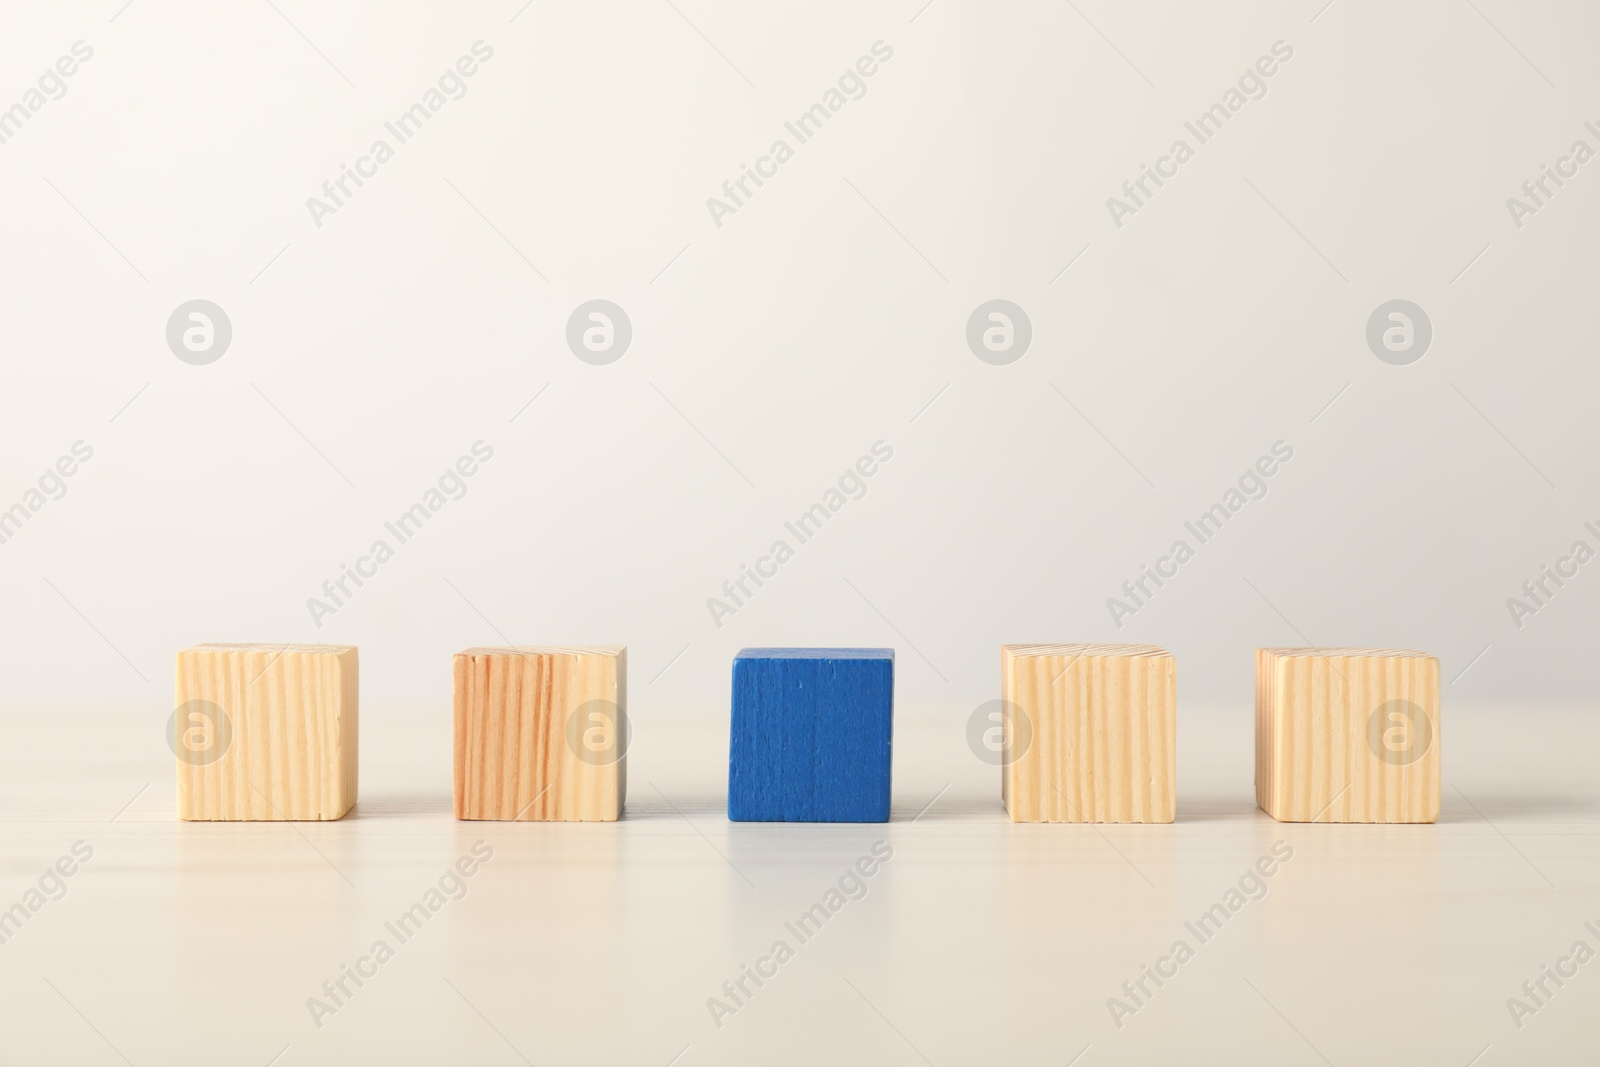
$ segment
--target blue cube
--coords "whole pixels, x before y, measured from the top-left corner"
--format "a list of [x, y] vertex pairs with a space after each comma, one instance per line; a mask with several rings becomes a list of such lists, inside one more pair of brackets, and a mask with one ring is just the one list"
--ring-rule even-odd
[[890, 649], [765, 648], [740, 650], [733, 664], [728, 816], [731, 821], [887, 822], [890, 810], [894, 651]]

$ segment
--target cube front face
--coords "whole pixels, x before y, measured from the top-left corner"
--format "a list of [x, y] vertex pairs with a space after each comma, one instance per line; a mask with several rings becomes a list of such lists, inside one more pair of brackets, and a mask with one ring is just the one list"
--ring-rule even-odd
[[1440, 799], [1440, 727], [1438, 659], [1411, 650], [1317, 649], [1277, 648], [1257, 651], [1257, 800], [1260, 807], [1280, 822], [1429, 823], [1437, 821]]
[[358, 650], [348, 646], [216, 644], [184, 649], [177, 656], [174, 748], [177, 754], [177, 807], [179, 819], [191, 821], [335, 820], [346, 814], [356, 801], [358, 761]]
[[626, 649], [622, 647], [539, 647], [470, 648], [454, 657], [454, 812], [457, 819], [505, 821], [616, 821], [623, 810], [626, 787]]
[[891, 788], [893, 679], [894, 654], [892, 649], [745, 649], [734, 660], [728, 808], [730, 821], [883, 822], [889, 819]]
[[1002, 647], [1002, 698], [1007, 704], [1003, 718], [1002, 799], [1013, 822], [1120, 822], [1171, 823], [1176, 813], [1175, 661], [1168, 652], [1152, 645], [1008, 645]]

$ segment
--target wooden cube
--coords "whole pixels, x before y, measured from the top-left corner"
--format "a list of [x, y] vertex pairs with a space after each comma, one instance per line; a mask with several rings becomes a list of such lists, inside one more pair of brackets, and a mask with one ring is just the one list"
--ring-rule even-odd
[[1002, 700], [1007, 703], [1003, 721], [1002, 799], [1013, 822], [1124, 822], [1169, 823], [1175, 821], [1176, 750], [1175, 661], [1167, 651], [1153, 645], [1007, 645], [1002, 648]]
[[1412, 650], [1332, 648], [1260, 648], [1256, 654], [1256, 788], [1258, 805], [1277, 820], [1290, 822], [1429, 823], [1437, 820], [1440, 802], [1439, 671], [1437, 658]]
[[729, 772], [728, 816], [731, 821], [886, 822], [890, 815], [894, 654], [892, 649], [765, 648], [739, 651], [733, 666]]
[[177, 757], [177, 810], [179, 819], [197, 821], [339, 820], [356, 801], [358, 762], [358, 660], [356, 647], [313, 645], [209, 644], [183, 650], [177, 654], [176, 701], [171, 742]]
[[518, 647], [473, 647], [454, 656], [454, 812], [457, 819], [507, 821], [616, 821], [622, 812], [626, 789], [626, 650], [622, 647]]

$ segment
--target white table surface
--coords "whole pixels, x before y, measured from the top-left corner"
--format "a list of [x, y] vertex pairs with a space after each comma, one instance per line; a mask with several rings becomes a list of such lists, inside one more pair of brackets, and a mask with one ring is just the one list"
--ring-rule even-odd
[[[724, 816], [726, 736], [667, 713], [636, 714], [626, 818], [612, 825], [458, 823], [451, 818], [448, 708], [363, 707], [361, 801], [350, 817], [332, 824], [183, 824], [175, 821], [172, 760], [160, 741], [161, 709], [131, 707], [7, 709], [0, 755], [0, 910], [18, 901], [79, 840], [94, 853], [0, 950], [0, 1062], [21, 1064], [668, 1063], [1104, 1064], [1117, 1063], [1425, 1064], [1593, 1063], [1600, 1050], [1600, 960], [1588, 962], [1518, 1028], [1506, 1001], [1581, 940], [1600, 951], [1600, 872], [1600, 786], [1593, 771], [1600, 734], [1592, 709], [1445, 708], [1443, 813], [1437, 826], [1280, 825], [1253, 807], [1251, 709], [1180, 709], [1179, 821], [1173, 826], [1015, 826], [999, 808], [997, 773], [966, 751], [963, 711], [898, 708], [893, 819], [888, 825], [729, 825]], [[894, 855], [807, 944], [785, 929], [880, 840]], [[1186, 928], [1280, 840], [1294, 856], [1204, 945]], [[481, 839], [494, 855], [403, 945], [386, 928]], [[706, 1004], [781, 937], [795, 954], [719, 1028]], [[1106, 1002], [1183, 938], [1195, 954], [1119, 1028]], [[318, 1027], [306, 1002], [383, 938], [395, 955]]]

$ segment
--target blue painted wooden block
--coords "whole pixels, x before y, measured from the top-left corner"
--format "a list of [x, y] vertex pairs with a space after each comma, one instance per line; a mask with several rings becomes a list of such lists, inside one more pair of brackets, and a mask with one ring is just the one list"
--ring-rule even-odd
[[893, 649], [743, 649], [734, 660], [729, 781], [728, 816], [731, 821], [887, 822], [890, 809], [893, 681]]

